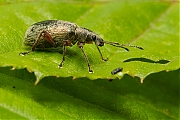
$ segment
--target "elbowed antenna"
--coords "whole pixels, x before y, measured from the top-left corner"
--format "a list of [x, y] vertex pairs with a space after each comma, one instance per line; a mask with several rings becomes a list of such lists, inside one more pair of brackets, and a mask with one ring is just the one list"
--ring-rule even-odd
[[142, 47], [133, 45], [129, 45], [121, 44], [117, 42], [116, 42], [102, 41], [105, 43], [116, 47], [118, 47], [123, 48], [128, 51], [129, 51], [129, 49], [123, 46], [131, 47], [134, 47], [139, 49], [144, 50]]

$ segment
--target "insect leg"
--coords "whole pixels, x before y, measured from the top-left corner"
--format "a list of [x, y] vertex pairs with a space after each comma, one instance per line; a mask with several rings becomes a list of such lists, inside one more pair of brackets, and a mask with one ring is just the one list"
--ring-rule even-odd
[[72, 45], [71, 41], [67, 40], [64, 40], [63, 43], [63, 56], [62, 60], [59, 65], [58, 68], [62, 68], [62, 65], [65, 60], [66, 48], [66, 46], [72, 46]]
[[34, 44], [31, 49], [32, 50], [30, 50], [26, 52], [22, 52], [18, 54], [23, 56], [30, 53], [31, 52], [33, 52], [37, 46], [39, 42], [41, 37], [43, 36], [45, 39], [46, 40], [52, 44], [54, 46], [55, 46], [55, 42], [53, 41], [51, 36], [48, 32], [44, 31], [42, 31], [38, 36]]
[[[32, 48], [31, 51], [34, 51], [40, 40], [40, 39], [42, 36], [46, 39], [44, 40], [46, 40], [52, 44], [54, 46], [55, 46], [55, 42], [53, 41], [51, 36], [48, 32], [44, 31], [42, 31], [39, 35]], [[44, 35], [45, 36], [43, 36], [43, 35]]]
[[62, 68], [62, 64], [65, 60], [66, 47], [66, 44], [64, 42], [63, 49], [63, 57], [61, 62], [58, 67], [58, 68]]
[[83, 47], [83, 43], [78, 43], [78, 47], [81, 49], [86, 61], [88, 65], [88, 69], [89, 73], [93, 73], [93, 71], [91, 69], [89, 61], [87, 56], [85, 52], [84, 51]]
[[100, 56], [103, 61], [107, 61], [108, 59], [109, 58], [104, 59], [102, 54], [98, 46], [96, 45], [97, 48], [100, 54]]

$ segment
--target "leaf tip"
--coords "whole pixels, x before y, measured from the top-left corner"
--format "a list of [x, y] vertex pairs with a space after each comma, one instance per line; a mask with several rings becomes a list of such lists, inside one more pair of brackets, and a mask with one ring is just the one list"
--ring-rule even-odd
[[37, 79], [36, 80], [34, 84], [37, 85], [40, 81], [41, 79], [45, 77], [43, 73], [39, 72], [35, 72], [35, 75]]
[[15, 70], [17, 68], [13, 67], [12, 66], [11, 70]]
[[145, 78], [140, 78], [140, 83], [143, 83], [144, 79]]
[[33, 84], [36, 85], [38, 84], [40, 80], [36, 79], [35, 83]]

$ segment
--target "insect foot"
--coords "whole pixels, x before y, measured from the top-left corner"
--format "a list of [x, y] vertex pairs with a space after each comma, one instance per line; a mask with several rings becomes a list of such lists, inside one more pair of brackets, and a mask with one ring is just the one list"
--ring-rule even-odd
[[61, 69], [62, 68], [62, 64], [57, 66], [59, 67], [57, 68]]
[[101, 59], [105, 62], [108, 61], [108, 58], [104, 59], [104, 58]]
[[28, 28], [25, 34], [24, 40], [23, 42], [25, 46], [30, 46], [31, 50], [27, 52], [23, 52], [19, 53], [19, 55], [24, 56], [29, 53], [35, 51], [36, 48], [43, 48], [43, 50], [49, 49], [50, 48], [54, 48], [63, 47], [63, 53], [62, 60], [59, 65], [58, 68], [62, 68], [63, 62], [65, 61], [66, 47], [69, 46], [71, 47], [77, 43], [78, 47], [80, 48], [83, 55], [87, 64], [89, 73], [93, 73], [93, 71], [90, 66], [90, 63], [86, 54], [84, 50], [84, 45], [86, 44], [90, 44], [95, 43], [96, 46], [101, 58], [103, 61], [107, 61], [109, 59], [104, 59], [99, 47], [101, 47], [105, 45], [103, 44], [108, 44], [117, 47], [122, 48], [128, 51], [129, 51], [129, 49], [125, 47], [132, 47], [137, 48], [143, 50], [143, 48], [138, 46], [130, 45], [126, 45], [115, 42], [104, 41], [99, 35], [92, 31], [86, 28], [81, 27], [74, 23], [66, 21], [60, 20], [46, 20], [39, 22], [35, 23]]
[[89, 70], [89, 73], [93, 73], [93, 70]]
[[24, 56], [26, 56], [24, 55], [31, 53], [28, 51], [26, 52], [20, 52], [19, 55]]

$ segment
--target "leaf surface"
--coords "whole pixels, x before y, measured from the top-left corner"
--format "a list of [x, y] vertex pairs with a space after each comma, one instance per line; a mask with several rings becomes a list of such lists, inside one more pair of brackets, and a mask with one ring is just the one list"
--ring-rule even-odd
[[[26, 68], [30, 71], [34, 72], [37, 78], [36, 84], [41, 79], [47, 76], [67, 77], [72, 76], [75, 78], [82, 77], [87, 77], [91, 79], [104, 78], [115, 78], [111, 75], [111, 71], [118, 67], [122, 67], [124, 72], [132, 76], [139, 76], [142, 80], [149, 74], [165, 70], [175, 70], [179, 68], [178, 63], [178, 39], [179, 34], [178, 31], [178, 4], [167, 2], [95, 2], [95, 4], [84, 2], [86, 3], [76, 2], [73, 4], [54, 1], [50, 2], [46, 1], [47, 2], [38, 1], [40, 2], [20, 2], [12, 4], [8, 4], [2, 5], [0, 13], [4, 15], [0, 20], [2, 24], [0, 25], [1, 35], [1, 40], [0, 47], [1, 51], [0, 58], [1, 59], [0, 66], [12, 66], [15, 68]], [[85, 45], [84, 48], [94, 72], [94, 74], [89, 74], [87, 68], [87, 64], [81, 51], [76, 45], [67, 49], [66, 59], [61, 70], [57, 68], [62, 58], [62, 48], [60, 51], [61, 55], [56, 51], [54, 52], [50, 51], [36, 51], [24, 57], [18, 55], [21, 52], [28, 51], [22, 45], [23, 37], [26, 30], [30, 25], [38, 21], [45, 20], [48, 19], [58, 19], [75, 22], [80, 26], [82, 26], [92, 30], [100, 35], [105, 40], [128, 44], [138, 45], [144, 48], [143, 51], [138, 49], [130, 48], [130, 53], [123, 49], [110, 46], [106, 44], [101, 50], [104, 57], [110, 59], [106, 62], [102, 61], [95, 45]]]
[[0, 118], [3, 119], [106, 119], [138, 119], [142, 120], [147, 119], [168, 119], [177, 120], [179, 117], [179, 78], [178, 74], [180, 71], [180, 69], [172, 72], [168, 72], [163, 71], [158, 73], [149, 75], [145, 80], [144, 84], [140, 84], [138, 78], [133, 78], [126, 74], [121, 80], [115, 80], [111, 82], [107, 80], [99, 79], [93, 81], [89, 79], [85, 78], [79, 78], [73, 81], [71, 77], [65, 78], [46, 77], [36, 86], [33, 85], [35, 77], [32, 73], [30, 74], [26, 69], [14, 70], [9, 71], [10, 67], [0, 68], [0, 77], [1, 75], [0, 84]]
[[[179, 66], [179, 46], [178, 42], [179, 36], [179, 2], [155, 1], [157, 2], [127, 1], [123, 2], [111, 1], [73, 1], [67, 2], [51, 0], [52, 1], [28, 1], [18, 0], [14, 1], [0, 0], [0, 12], [1, 16], [0, 23], [0, 67], [0, 119], [136, 119], [140, 120], [151, 119], [171, 119], [175, 120], [179, 119], [179, 75], [180, 71]], [[26, 56], [19, 56], [19, 52], [23, 52], [28, 50], [22, 44], [25, 31], [33, 23], [48, 19], [60, 19], [75, 22], [80, 26], [88, 28], [99, 34], [104, 40], [113, 41], [125, 44], [131, 44], [141, 46], [144, 50], [138, 50], [131, 47], [129, 53], [123, 49], [107, 45], [100, 48], [105, 58], [108, 57], [109, 61], [105, 62], [101, 61], [95, 45], [85, 45], [84, 47], [91, 64], [94, 74], [88, 74], [87, 65], [81, 52], [77, 46], [67, 48], [66, 60], [62, 69], [57, 68], [62, 58], [62, 49], [59, 53], [55, 51], [36, 51]], [[118, 67], [122, 67], [125, 74], [121, 80], [116, 79], [110, 82], [106, 79], [116, 77], [111, 75], [111, 71]], [[43, 79], [37, 86], [34, 86], [35, 79], [37, 79], [36, 83]], [[143, 85], [139, 82], [140, 78]], [[72, 78], [78, 78], [73, 81]], [[59, 78], [54, 77], [59, 75]], [[138, 76], [133, 78], [132, 76]]]

